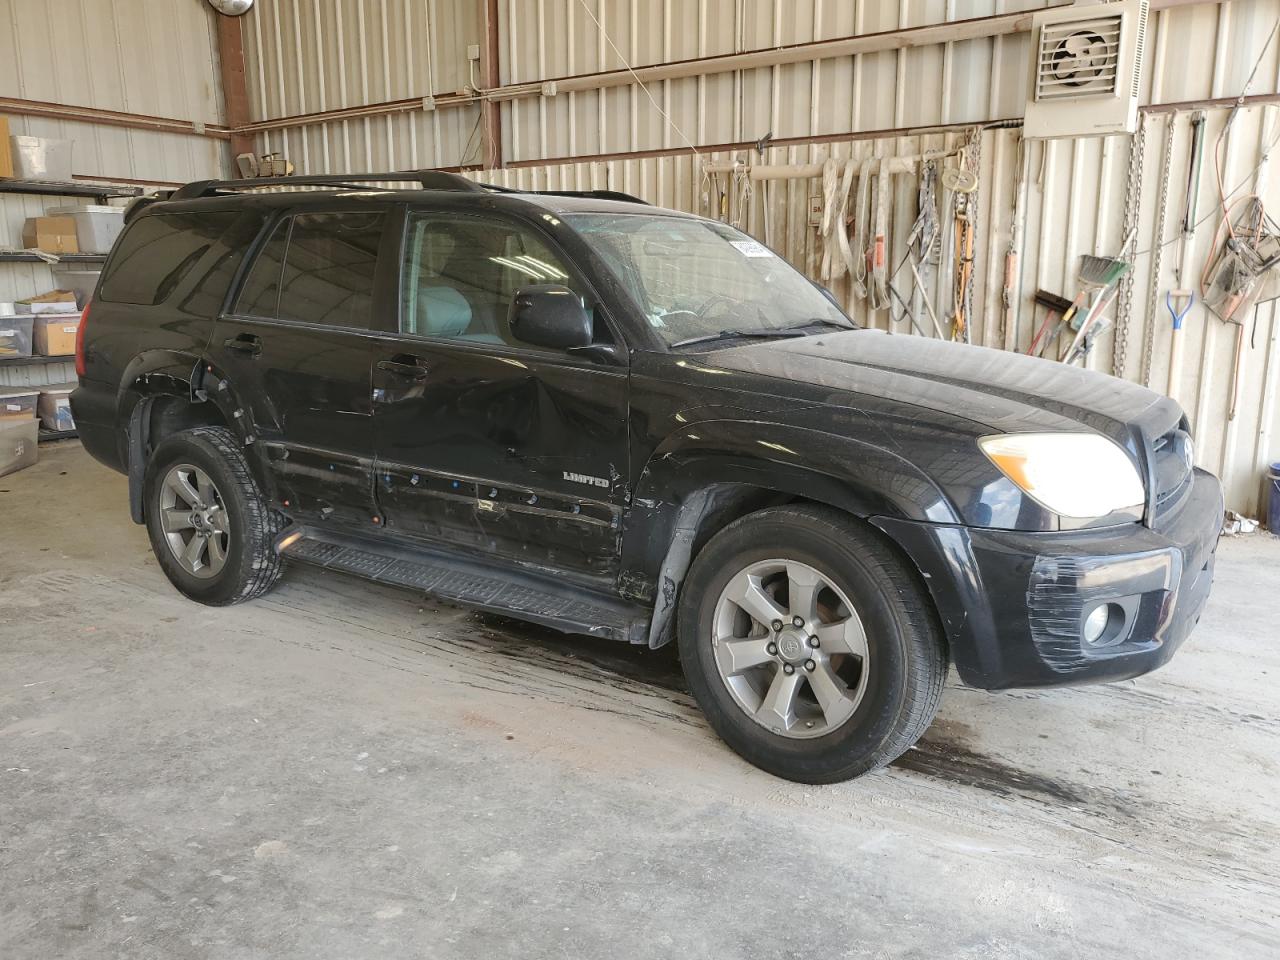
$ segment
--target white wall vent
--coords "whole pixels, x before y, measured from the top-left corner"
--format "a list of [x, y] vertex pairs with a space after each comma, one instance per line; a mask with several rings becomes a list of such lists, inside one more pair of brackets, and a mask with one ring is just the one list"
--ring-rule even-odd
[[1135, 132], [1149, 0], [1120, 0], [1116, 2], [1078, 5], [1042, 11], [1034, 17], [1034, 35], [1032, 89], [1025, 112], [1024, 137], [1043, 138], [1131, 133]]

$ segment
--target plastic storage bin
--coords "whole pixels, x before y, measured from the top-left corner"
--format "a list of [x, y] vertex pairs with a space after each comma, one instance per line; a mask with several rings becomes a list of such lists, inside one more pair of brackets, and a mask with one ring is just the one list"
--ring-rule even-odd
[[57, 139], [15, 135], [10, 138], [14, 165], [14, 176], [19, 179], [68, 182], [72, 181], [72, 153], [74, 141], [67, 139]]
[[11, 387], [0, 387], [0, 420], [29, 420], [36, 417], [37, 401], [40, 392], [38, 388], [9, 386]]
[[1267, 520], [1268, 530], [1274, 535], [1280, 536], [1280, 462], [1276, 462], [1269, 465], [1267, 490], [1268, 494], [1267, 511]]
[[0, 358], [28, 357], [32, 355], [33, 316], [0, 316]]
[[91, 300], [97, 286], [101, 273], [100, 269], [90, 269], [78, 264], [56, 263], [51, 265], [55, 285], [60, 289], [72, 291], [76, 296], [78, 307], [82, 307]]
[[80, 253], [101, 254], [109, 253], [115, 241], [122, 231], [124, 224], [124, 208], [111, 206], [82, 204], [50, 208], [45, 213], [51, 217], [68, 216], [75, 220], [77, 240]]
[[38, 452], [38, 423], [35, 419], [0, 421], [0, 477], [32, 465], [37, 462]]
[[76, 387], [75, 383], [41, 386], [38, 409], [41, 422], [45, 429], [52, 431], [75, 431], [75, 425], [70, 406], [69, 395]]

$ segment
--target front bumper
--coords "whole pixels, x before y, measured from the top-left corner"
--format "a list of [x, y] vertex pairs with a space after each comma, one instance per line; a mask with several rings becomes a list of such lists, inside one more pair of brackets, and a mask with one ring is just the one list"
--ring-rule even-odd
[[[983, 529], [881, 518], [872, 520], [913, 558], [930, 588], [950, 644], [951, 654], [964, 683], [986, 689], [1073, 684], [1129, 678], [1153, 670], [1169, 660], [1197, 623], [1209, 593], [1223, 507], [1221, 486], [1213, 475], [1197, 469], [1190, 494], [1173, 517], [1164, 517], [1155, 529], [1138, 524], [1067, 532], [1024, 532]], [[1102, 646], [1091, 646], [1082, 639], [1082, 620], [1099, 603], [1113, 603], [1123, 611], [1123, 627]]]

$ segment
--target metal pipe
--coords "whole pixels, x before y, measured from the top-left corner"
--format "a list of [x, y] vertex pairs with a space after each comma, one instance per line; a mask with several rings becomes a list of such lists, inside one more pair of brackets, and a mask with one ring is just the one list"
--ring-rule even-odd
[[[710, 174], [731, 173], [744, 168], [750, 180], [789, 180], [821, 177], [825, 166], [821, 163], [786, 165], [754, 165], [741, 163], [709, 162], [702, 165], [703, 172]], [[889, 174], [913, 173], [916, 164], [923, 160], [940, 158], [953, 155], [956, 151], [939, 150], [913, 155], [887, 157], [884, 161]]]
[[10, 97], [0, 97], [0, 113], [30, 116], [134, 129], [173, 133], [227, 140], [232, 138], [232, 130], [227, 126], [219, 123], [186, 120], [83, 106], [54, 103]]

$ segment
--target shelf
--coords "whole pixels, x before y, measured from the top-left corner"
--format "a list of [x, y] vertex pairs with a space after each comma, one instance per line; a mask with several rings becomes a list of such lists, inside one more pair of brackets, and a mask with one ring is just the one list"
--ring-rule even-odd
[[67, 363], [74, 362], [75, 358], [74, 354], [68, 355], [46, 356], [37, 355], [33, 356], [0, 357], [0, 366], [18, 366], [34, 364], [61, 363]]
[[134, 197], [141, 196], [143, 192], [142, 187], [80, 182], [45, 181], [25, 180], [0, 180], [0, 193], [14, 193], [61, 196], [93, 197], [103, 201], [113, 197]]
[[38, 434], [38, 442], [51, 441], [74, 438], [78, 436], [76, 430], [58, 431], [53, 431], [40, 428]]
[[103, 264], [107, 258], [107, 254], [71, 254], [57, 255], [57, 261], [48, 261], [34, 254], [23, 252], [0, 251], [0, 262], [46, 263], [51, 266], [56, 263], [67, 264]]

